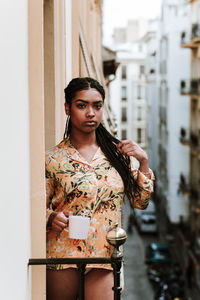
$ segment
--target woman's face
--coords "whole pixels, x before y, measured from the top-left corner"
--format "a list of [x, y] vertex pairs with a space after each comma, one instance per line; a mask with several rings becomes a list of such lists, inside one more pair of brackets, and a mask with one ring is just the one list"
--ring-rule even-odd
[[103, 100], [101, 94], [95, 89], [90, 89], [86, 90], [78, 91], [72, 101], [71, 105], [65, 104], [65, 110], [67, 115], [70, 115], [72, 130], [74, 129], [85, 133], [89, 133], [95, 130], [99, 125], [102, 119], [103, 109]]

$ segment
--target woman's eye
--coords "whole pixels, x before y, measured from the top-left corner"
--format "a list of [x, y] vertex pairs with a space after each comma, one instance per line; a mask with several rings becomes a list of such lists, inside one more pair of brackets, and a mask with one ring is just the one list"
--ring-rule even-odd
[[98, 110], [102, 108], [102, 104], [96, 104], [94, 105], [95, 109], [97, 109]]
[[87, 106], [84, 104], [77, 104], [77, 107], [81, 109], [83, 109]]

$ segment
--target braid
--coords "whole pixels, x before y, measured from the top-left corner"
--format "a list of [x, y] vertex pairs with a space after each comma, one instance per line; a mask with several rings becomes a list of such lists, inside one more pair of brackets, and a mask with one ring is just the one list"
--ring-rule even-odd
[[[131, 168], [130, 157], [122, 155], [116, 145], [120, 142], [120, 141], [110, 134], [101, 123], [96, 130], [96, 136], [97, 142], [106, 157], [112, 166], [117, 170], [121, 177], [123, 181], [124, 185], [124, 192], [130, 201], [134, 196], [135, 192], [139, 191], [140, 189], [132, 175]], [[75, 96], [78, 91], [85, 90], [92, 88], [96, 89], [101, 95], [103, 101], [105, 98], [105, 92], [103, 86], [96, 80], [92, 78], [88, 77], [79, 77], [71, 80], [67, 87], [64, 89], [65, 95], [65, 102], [71, 105], [72, 100]], [[71, 125], [70, 118], [68, 118], [66, 124], [64, 136], [64, 140], [70, 133], [71, 129]]]
[[68, 115], [66, 122], [65, 131], [64, 132], [63, 141], [65, 139], [69, 136], [71, 129], [71, 125], [70, 116]]
[[119, 140], [112, 136], [101, 123], [98, 128], [96, 130], [96, 136], [97, 142], [101, 149], [112, 166], [117, 170], [121, 177], [123, 181], [124, 185], [124, 192], [129, 200], [131, 201], [131, 200], [134, 196], [135, 192], [140, 190], [140, 188], [137, 183], [133, 177], [131, 170], [131, 166], [130, 157], [128, 156], [122, 155], [116, 145], [117, 144], [119, 143]]

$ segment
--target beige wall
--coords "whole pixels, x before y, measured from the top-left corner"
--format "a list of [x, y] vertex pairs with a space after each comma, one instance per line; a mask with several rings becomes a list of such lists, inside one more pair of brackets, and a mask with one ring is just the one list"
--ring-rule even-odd
[[66, 72], [65, 68], [66, 62], [65, 51], [66, 47], [65, 26], [66, 26], [65, 13], [65, 0], [56, 0], [54, 4], [54, 15], [55, 21], [54, 19], [55, 29], [55, 116], [55, 143], [58, 144], [63, 137], [64, 130], [66, 117], [65, 118], [64, 105], [64, 91], [66, 79]]
[[79, 0], [73, 0], [72, 3], [72, 77], [76, 77], [80, 76], [79, 67], [79, 28], [78, 24], [79, 18]]
[[[28, 34], [29, 38], [29, 94], [30, 104], [29, 102], [30, 110], [30, 151], [31, 183], [31, 258], [41, 258], [46, 256], [45, 245], [45, 184], [44, 161], [45, 148], [44, 127], [44, 71], [43, 64], [44, 66], [43, 53], [43, 3], [39, 0], [29, 0], [29, 7], [28, 11], [29, 21], [29, 30]], [[45, 267], [41, 266], [30, 267], [32, 270], [32, 300], [42, 300], [46, 299], [45, 294]]]
[[45, 116], [45, 149], [48, 149], [52, 147], [56, 144], [62, 139], [63, 135], [65, 119], [64, 106], [64, 98], [65, 76], [65, 0], [45, 0], [44, 3], [44, 82]]
[[[100, 79], [97, 73], [99, 73], [102, 68], [101, 53], [101, 10], [100, 1], [88, 0], [84, 0], [82, 1], [80, 0], [75, 3], [79, 3], [79, 12], [80, 24], [82, 28], [82, 34], [83, 38], [84, 50], [80, 49], [80, 69], [81, 71], [79, 75], [84, 76], [88, 75]], [[75, 22], [79, 22], [78, 18], [73, 20]], [[88, 70], [89, 67], [89, 72]]]
[[55, 46], [55, 39], [54, 26], [55, 28], [54, 19], [54, 0], [44, 0], [43, 14], [44, 22], [43, 43], [44, 41], [44, 97], [45, 119], [45, 148], [48, 149], [54, 145], [55, 145], [55, 86], [55, 50], [54, 52]]

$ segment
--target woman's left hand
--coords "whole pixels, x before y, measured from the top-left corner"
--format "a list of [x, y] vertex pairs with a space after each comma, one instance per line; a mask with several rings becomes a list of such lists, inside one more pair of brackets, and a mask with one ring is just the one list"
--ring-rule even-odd
[[131, 156], [133, 156], [139, 161], [140, 165], [139, 169], [143, 174], [149, 178], [151, 178], [151, 175], [149, 170], [148, 157], [145, 151], [137, 144], [134, 141], [130, 140], [123, 140], [117, 144], [118, 149], [120, 150], [121, 154]]
[[134, 156], [140, 163], [145, 160], [148, 161], [148, 158], [146, 152], [137, 144], [134, 141], [130, 140], [124, 140], [117, 144], [118, 149], [120, 150], [121, 154], [130, 156]]

